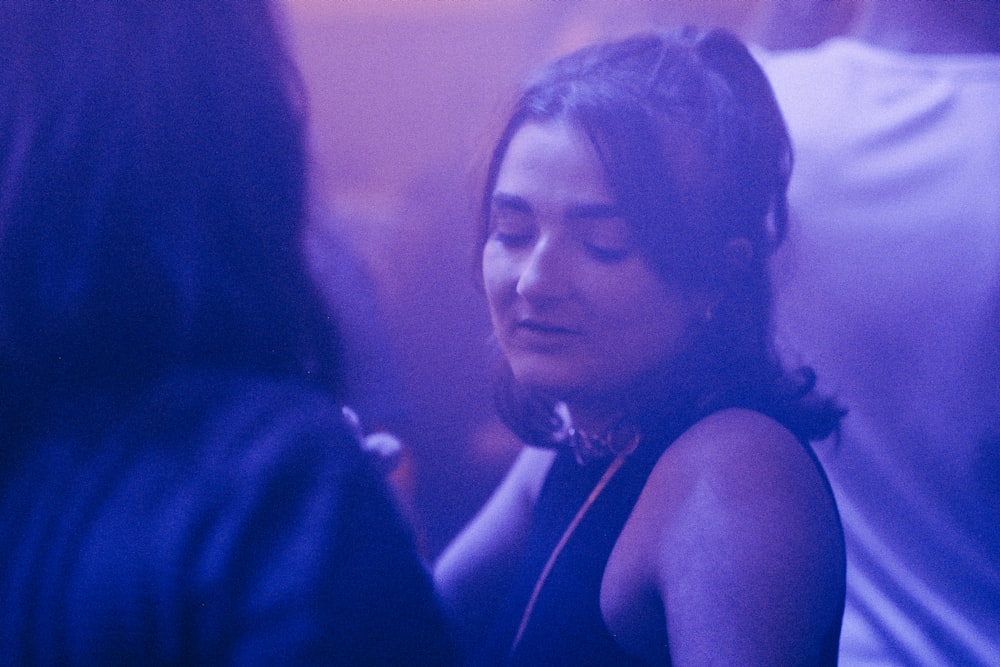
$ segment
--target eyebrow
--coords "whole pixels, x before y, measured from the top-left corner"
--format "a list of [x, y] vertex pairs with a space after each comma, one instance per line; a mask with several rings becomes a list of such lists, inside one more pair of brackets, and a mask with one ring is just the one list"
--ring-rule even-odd
[[503, 193], [494, 193], [492, 197], [491, 203], [493, 207], [498, 208], [512, 210], [524, 213], [531, 213], [532, 209], [529, 203], [524, 199], [520, 197]]
[[[624, 214], [618, 204], [581, 204], [568, 206], [565, 218], [572, 220], [593, 220], [623, 218]], [[532, 213], [532, 206], [524, 199], [515, 195], [498, 192], [492, 196], [492, 206], [496, 208], [511, 210], [524, 213]]]

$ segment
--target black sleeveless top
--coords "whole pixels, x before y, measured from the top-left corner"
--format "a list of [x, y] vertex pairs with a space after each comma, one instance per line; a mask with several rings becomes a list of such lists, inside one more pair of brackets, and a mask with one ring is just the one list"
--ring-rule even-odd
[[[516, 649], [511, 648], [540, 573], [571, 522], [614, 459], [604, 459], [580, 466], [571, 450], [561, 448], [546, 479], [536, 505], [525, 554], [510, 593], [475, 664], [486, 665], [562, 666], [639, 665], [643, 662], [625, 651], [614, 639], [605, 625], [600, 608], [601, 583], [609, 556], [654, 466], [669, 445], [706, 413], [688, 414], [686, 418], [675, 419], [644, 430], [647, 434], [599, 494], [559, 554], [542, 587]], [[840, 631], [840, 615], [828, 630], [820, 659], [821, 665], [836, 665]], [[807, 452], [823, 473], [810, 447], [805, 446]]]
[[618, 645], [604, 624], [600, 608], [600, 589], [605, 567], [614, 546], [654, 466], [663, 452], [692, 422], [686, 420], [652, 437], [644, 438], [613, 476], [591, 506], [560, 553], [542, 588], [516, 650], [511, 649], [525, 610], [537, 580], [557, 543], [614, 459], [604, 459], [580, 466], [570, 449], [560, 450], [546, 479], [536, 506], [525, 554], [510, 594], [476, 663], [480, 665], [628, 665], [642, 663]]

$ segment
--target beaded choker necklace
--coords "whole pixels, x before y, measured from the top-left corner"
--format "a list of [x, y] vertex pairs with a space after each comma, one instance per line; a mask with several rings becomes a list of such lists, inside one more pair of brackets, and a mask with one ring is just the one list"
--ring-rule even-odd
[[611, 459], [620, 455], [627, 456], [633, 451], [639, 440], [637, 429], [620, 421], [603, 433], [595, 435], [574, 427], [567, 405], [561, 401], [555, 404], [553, 411], [559, 427], [552, 438], [558, 443], [568, 447], [573, 451], [576, 461], [581, 465], [586, 465], [594, 461]]

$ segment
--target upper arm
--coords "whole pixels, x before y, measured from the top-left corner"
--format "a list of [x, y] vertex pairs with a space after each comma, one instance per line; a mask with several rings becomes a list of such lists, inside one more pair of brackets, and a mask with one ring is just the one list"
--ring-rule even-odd
[[[434, 565], [434, 580], [438, 593], [461, 626], [473, 626], [486, 622], [479, 618], [482, 612], [494, 610], [511, 577], [530, 524], [534, 504], [554, 456], [554, 452], [531, 447], [524, 447], [501, 483], [481, 510], [448, 546]], [[461, 627], [466, 634], [473, 634], [483, 628]]]
[[842, 537], [832, 496], [812, 459], [790, 433], [768, 418], [748, 411], [725, 411], [696, 426], [669, 460], [660, 461], [669, 468], [650, 478], [671, 508], [658, 536], [654, 578], [664, 605], [670, 654], [674, 664], [805, 664], [818, 662], [829, 628], [838, 621], [843, 597], [844, 562]]

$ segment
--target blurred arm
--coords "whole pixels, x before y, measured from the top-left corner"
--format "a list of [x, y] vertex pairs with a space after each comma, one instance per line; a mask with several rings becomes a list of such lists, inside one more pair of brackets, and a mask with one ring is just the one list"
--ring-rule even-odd
[[482, 509], [442, 553], [434, 566], [434, 579], [438, 593], [452, 617], [452, 621], [461, 638], [471, 645], [485, 633], [514, 573], [528, 530], [534, 505], [555, 455], [554, 451], [525, 446], [501, 483]]

